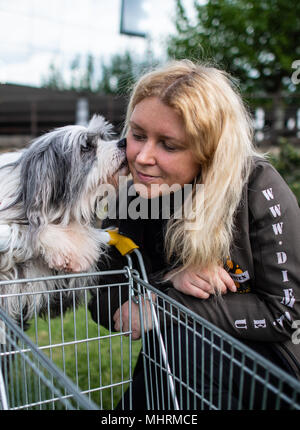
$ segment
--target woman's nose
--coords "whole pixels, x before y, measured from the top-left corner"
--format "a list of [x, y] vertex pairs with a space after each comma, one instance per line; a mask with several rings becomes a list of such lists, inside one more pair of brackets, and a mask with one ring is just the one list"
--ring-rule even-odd
[[150, 142], [145, 142], [141, 147], [137, 155], [136, 160], [138, 163], [143, 164], [150, 164], [152, 165], [156, 163], [156, 156], [155, 145]]

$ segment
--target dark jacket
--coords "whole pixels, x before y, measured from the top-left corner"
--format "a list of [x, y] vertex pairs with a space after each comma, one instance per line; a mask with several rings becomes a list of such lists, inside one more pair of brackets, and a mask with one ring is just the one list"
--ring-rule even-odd
[[[295, 330], [292, 326], [294, 321], [300, 320], [300, 210], [295, 197], [280, 175], [267, 161], [257, 158], [247, 184], [244, 188], [242, 198], [236, 213], [234, 236], [230, 259], [224, 265], [236, 283], [238, 289], [237, 293], [228, 292], [220, 298], [211, 297], [203, 300], [186, 295], [173, 288], [171, 282], [165, 286], [167, 294], [190, 309], [238, 339], [274, 343], [294, 367], [300, 364], [300, 344], [293, 343]], [[103, 226], [118, 225], [119, 232], [132, 238], [140, 247], [144, 257], [151, 282], [155, 283], [158, 274], [169, 270], [164, 256], [163, 243], [165, 223], [161, 220], [122, 219], [117, 221], [106, 220]], [[112, 249], [113, 256], [109, 269], [120, 267], [127, 263]], [[119, 305], [119, 297], [112, 300], [111, 316]], [[101, 301], [103, 305], [102, 311], [108, 317], [104, 296]]]

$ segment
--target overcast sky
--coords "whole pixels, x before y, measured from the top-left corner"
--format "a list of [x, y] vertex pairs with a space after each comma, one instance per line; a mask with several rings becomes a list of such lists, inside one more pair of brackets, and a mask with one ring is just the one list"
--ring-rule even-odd
[[[142, 38], [120, 35], [121, 0], [0, 0], [0, 83], [6, 82], [40, 86], [43, 78], [48, 75], [50, 63], [54, 63], [67, 73], [71, 61], [78, 54], [86, 55], [90, 53], [97, 59], [107, 60], [113, 53], [121, 53], [128, 49], [141, 56], [147, 53], [147, 42]], [[173, 20], [175, 0], [140, 0], [145, 2], [144, 6], [148, 15], [148, 19], [142, 23], [144, 29], [148, 29], [151, 39], [151, 46], [156, 55], [164, 55], [163, 41], [166, 36], [174, 32]], [[193, 0], [184, 0], [188, 7], [192, 8]]]

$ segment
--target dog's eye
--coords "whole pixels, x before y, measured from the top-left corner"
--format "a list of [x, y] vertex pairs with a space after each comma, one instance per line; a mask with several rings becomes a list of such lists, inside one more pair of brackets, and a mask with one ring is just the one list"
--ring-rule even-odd
[[88, 152], [92, 151], [93, 147], [92, 145], [84, 145], [86, 146], [81, 146], [81, 152]]
[[84, 145], [81, 146], [81, 152], [91, 152], [95, 147], [94, 143], [92, 139], [87, 139], [87, 140]]

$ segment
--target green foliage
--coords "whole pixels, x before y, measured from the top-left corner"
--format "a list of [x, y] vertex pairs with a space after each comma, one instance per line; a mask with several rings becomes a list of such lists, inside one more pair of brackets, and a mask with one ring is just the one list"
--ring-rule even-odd
[[125, 52], [125, 55], [117, 54], [111, 58], [110, 64], [106, 65], [105, 63], [102, 63], [102, 78], [99, 84], [99, 90], [107, 94], [115, 94], [113, 93], [121, 94], [127, 91], [128, 87], [132, 85], [135, 77], [134, 72], [134, 62], [129, 52]]
[[280, 151], [278, 155], [270, 155], [270, 161], [282, 176], [290, 187], [294, 193], [300, 205], [300, 152], [296, 149], [284, 139], [282, 139], [280, 145]]
[[88, 91], [93, 92], [100, 92], [106, 94], [114, 94], [121, 95], [126, 94], [141, 73], [153, 65], [157, 64], [157, 60], [153, 59], [152, 54], [149, 54], [150, 59], [142, 60], [137, 59], [128, 50], [121, 54], [116, 54], [111, 57], [108, 62], [101, 61], [98, 65], [95, 58], [90, 54], [85, 57], [78, 55], [73, 58], [70, 64], [70, 68], [69, 72], [70, 78], [68, 82], [61, 71], [53, 62], [50, 66], [48, 76], [44, 78], [42, 86], [50, 88], [61, 90]]
[[155, 65], [158, 61], [153, 60], [151, 54], [151, 61], [147, 60], [136, 60], [132, 54], [128, 51], [123, 54], [117, 54], [111, 57], [109, 64], [102, 63], [102, 77], [98, 86], [98, 90], [107, 94], [116, 94], [120, 95], [127, 94], [136, 80], [143, 72], [145, 70], [149, 69], [151, 62], [151, 66]]
[[296, 0], [221, 0], [209, 0], [205, 3], [195, 0], [194, 4], [196, 19], [191, 21], [187, 15], [182, 0], [176, 0], [177, 13], [176, 18], [176, 24], [177, 34], [171, 37], [169, 41], [168, 55], [172, 58], [190, 58], [196, 60], [213, 60], [240, 80], [242, 90], [250, 92], [254, 90], [270, 93], [278, 93], [283, 90], [299, 92], [299, 88], [291, 83], [292, 64], [295, 59], [300, 58], [300, 2]]
[[90, 91], [95, 91], [97, 84], [97, 75], [95, 61], [94, 57], [90, 53], [85, 57], [80, 55], [76, 55], [72, 60], [70, 64], [70, 70], [69, 72], [70, 78], [68, 82], [61, 69], [53, 63], [49, 66], [49, 72], [48, 76], [44, 77], [42, 84], [43, 87], [61, 90]]

